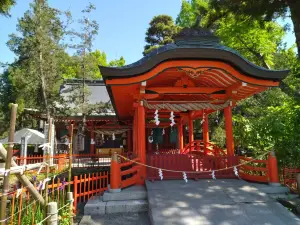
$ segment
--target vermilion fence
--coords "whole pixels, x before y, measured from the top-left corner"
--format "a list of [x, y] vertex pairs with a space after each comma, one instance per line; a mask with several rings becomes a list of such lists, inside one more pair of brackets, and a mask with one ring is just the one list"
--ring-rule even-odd
[[[82, 167], [86, 168], [91, 167], [105, 167], [110, 166], [111, 160], [111, 154], [73, 154], [72, 157], [72, 168], [78, 168]], [[14, 158], [17, 164], [20, 165], [24, 165], [24, 163], [29, 164], [40, 163], [45, 161], [46, 157], [47, 156], [39, 155], [34, 155], [36, 156], [20, 157], [16, 157]], [[58, 167], [68, 167], [69, 163], [69, 155], [67, 154], [59, 154], [61, 155], [56, 155], [52, 157], [49, 158], [53, 160], [53, 164], [58, 165]], [[133, 154], [131, 153], [124, 153], [120, 155], [122, 155], [128, 158], [133, 158]]]
[[242, 179], [250, 181], [267, 183], [268, 181], [269, 183], [269, 165], [268, 160], [254, 160], [251, 158], [250, 158], [239, 156], [239, 164], [243, 164], [247, 162], [247, 164], [240, 166], [239, 167], [239, 175]]
[[284, 185], [285, 185], [293, 192], [297, 192], [297, 184], [296, 177], [297, 173], [300, 173], [300, 168], [284, 168], [283, 171], [283, 179]]
[[[39, 205], [36, 201], [34, 201], [28, 190], [24, 188], [19, 196], [18, 195], [17, 191], [15, 191], [9, 196], [10, 204], [8, 215], [10, 220], [7, 220], [7, 224], [12, 224], [25, 225], [36, 224], [43, 219], [44, 213], [44, 208]], [[107, 189], [108, 185], [108, 172], [100, 172], [98, 173], [86, 174], [74, 177], [72, 181], [70, 181], [71, 187], [72, 192], [73, 190], [74, 202], [74, 208], [76, 212], [78, 203], [86, 201], [93, 196], [97, 195], [101, 195]], [[67, 187], [69, 183], [65, 178], [52, 179], [52, 180], [48, 186], [49, 193], [46, 193], [44, 188], [44, 190], [39, 190], [40, 194], [44, 197], [48, 195], [50, 201], [54, 201], [58, 203], [58, 208], [66, 204], [66, 199]], [[38, 190], [38, 182], [35, 182], [36, 186]]]
[[[234, 172], [232, 168], [228, 169], [226, 168], [234, 166], [238, 164], [238, 157], [235, 156], [231, 157], [226, 156], [222, 157], [206, 156], [193, 155], [185, 154], [187, 155], [180, 154], [160, 155], [156, 155], [152, 154], [147, 156], [147, 164], [154, 167], [166, 169], [171, 170], [182, 171], [186, 172], [188, 178], [212, 178], [211, 171], [216, 170], [223, 169], [220, 171], [215, 171], [215, 176], [218, 178], [234, 178], [235, 176]], [[164, 179], [182, 179], [183, 175], [182, 173], [178, 172], [163, 171], [163, 175]], [[151, 180], [155, 180], [160, 179], [157, 169], [148, 168], [147, 173], [147, 177]], [[196, 173], [189, 173], [189, 171], [198, 172]]]

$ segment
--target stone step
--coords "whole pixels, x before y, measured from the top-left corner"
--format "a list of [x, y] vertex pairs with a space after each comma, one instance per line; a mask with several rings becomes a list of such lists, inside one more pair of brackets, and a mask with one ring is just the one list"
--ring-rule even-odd
[[135, 200], [146, 200], [147, 198], [147, 191], [145, 187], [143, 186], [134, 186], [124, 189], [121, 190], [123, 191], [116, 193], [112, 193], [106, 190], [102, 198], [104, 202], [113, 201]]
[[94, 216], [107, 214], [116, 213], [138, 212], [144, 212], [148, 210], [148, 201], [143, 199], [141, 200], [132, 200], [112, 201], [104, 202], [101, 197], [92, 197], [87, 203], [84, 208], [84, 215], [89, 215]]

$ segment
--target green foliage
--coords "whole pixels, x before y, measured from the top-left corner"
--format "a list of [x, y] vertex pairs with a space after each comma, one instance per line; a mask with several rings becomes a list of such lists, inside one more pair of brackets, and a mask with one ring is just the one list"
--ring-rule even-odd
[[[18, 22], [17, 28], [18, 34], [11, 34], [8, 42], [8, 46], [16, 55], [18, 57], [8, 70], [11, 83], [15, 87], [14, 91], [17, 103], [26, 103], [26, 106], [33, 107], [47, 113], [48, 117], [51, 112], [51, 105], [53, 105], [57, 97], [55, 94], [59, 90], [60, 70], [60, 60], [64, 53], [63, 47], [60, 43], [63, 37], [64, 31], [64, 27], [60, 19], [61, 13], [57, 10], [49, 7], [46, 1], [41, 1], [35, 0], [30, 6], [30, 8]], [[37, 93], [36, 95], [32, 95], [32, 93]]]
[[261, 21], [263, 27], [263, 22], [272, 20], [280, 17], [284, 18], [286, 17], [290, 17], [293, 23], [294, 31], [296, 38], [296, 42], [299, 54], [300, 50], [300, 1], [286, 0], [235, 0], [237, 1], [227, 0], [220, 1], [218, 0], [211, 0], [210, 4], [211, 8], [215, 9], [217, 11], [221, 10], [233, 13], [237, 15], [245, 16], [249, 20], [247, 21], [256, 20]]
[[145, 55], [148, 53], [152, 50], [166, 44], [171, 43], [173, 42], [173, 38], [176, 33], [177, 33], [179, 28], [175, 25], [173, 20], [171, 16], [165, 15], [159, 15], [157, 16], [156, 16], [151, 20], [149, 24], [149, 28], [147, 29], [146, 36], [145, 40], [147, 44], [145, 45], [143, 54]]
[[9, 16], [9, 12], [12, 6], [15, 5], [16, 1], [14, 0], [0, 0], [0, 14], [7, 16]]

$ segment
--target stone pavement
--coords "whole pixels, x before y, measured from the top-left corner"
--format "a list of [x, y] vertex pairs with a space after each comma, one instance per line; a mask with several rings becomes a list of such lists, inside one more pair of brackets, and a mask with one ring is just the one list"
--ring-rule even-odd
[[154, 183], [147, 181], [146, 185], [148, 193], [149, 211], [150, 220], [153, 225], [246, 225], [300, 225], [300, 219], [290, 212], [280, 204], [263, 192], [259, 185], [254, 185], [241, 180], [199, 180], [198, 181], [190, 180], [186, 183], [182, 180], [155, 181]]

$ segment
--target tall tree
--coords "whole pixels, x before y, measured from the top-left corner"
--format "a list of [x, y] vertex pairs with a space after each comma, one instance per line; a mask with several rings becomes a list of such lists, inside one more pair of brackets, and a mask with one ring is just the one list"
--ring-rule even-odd
[[12, 6], [15, 5], [16, 1], [14, 0], [0, 0], [0, 14], [7, 16], [9, 16], [9, 12]]
[[174, 42], [173, 41], [174, 35], [178, 32], [178, 28], [174, 23], [173, 18], [167, 15], [159, 15], [157, 16], [156, 16], [151, 20], [149, 24], [149, 28], [147, 29], [145, 41], [146, 41], [146, 45], [145, 45], [143, 54], [145, 55], [152, 51], [154, 49], [166, 44]]
[[[263, 67], [270, 68], [273, 64], [274, 52], [276, 52], [282, 41], [284, 34], [284, 29], [278, 24], [274, 22], [261, 21], [257, 20], [250, 20], [246, 16], [222, 10], [216, 11], [211, 5], [211, 0], [193, 0], [189, 1], [183, 0], [181, 10], [176, 20], [178, 26], [198, 27], [198, 26], [212, 29], [218, 37], [219, 36], [224, 45], [234, 49], [251, 61]], [[201, 18], [199, 23], [195, 24], [197, 18]]]
[[[59, 87], [60, 73], [61, 68], [60, 63], [64, 50], [61, 43], [64, 33], [64, 26], [60, 19], [60, 12], [57, 10], [48, 6], [47, 0], [34, 0], [32, 4], [30, 4], [30, 8], [19, 21], [17, 27], [18, 34], [10, 34], [10, 39], [7, 44], [17, 57], [16, 61], [11, 65], [10, 76], [14, 85], [19, 87], [18, 88], [17, 100], [21, 101], [22, 99], [28, 107], [31, 101], [31, 106], [46, 112], [48, 118], [50, 116], [51, 110], [57, 96], [57, 91]], [[36, 95], [31, 94], [36, 92]]]
[[257, 19], [260, 21], [270, 21], [279, 17], [290, 17], [293, 23], [294, 30], [298, 52], [298, 58], [300, 53], [300, 1], [296, 0], [234, 0], [236, 1], [228, 0], [221, 0], [223, 1], [216, 0], [211, 0], [211, 6], [217, 11], [223, 10], [232, 12], [238, 15], [250, 16], [248, 20]]

